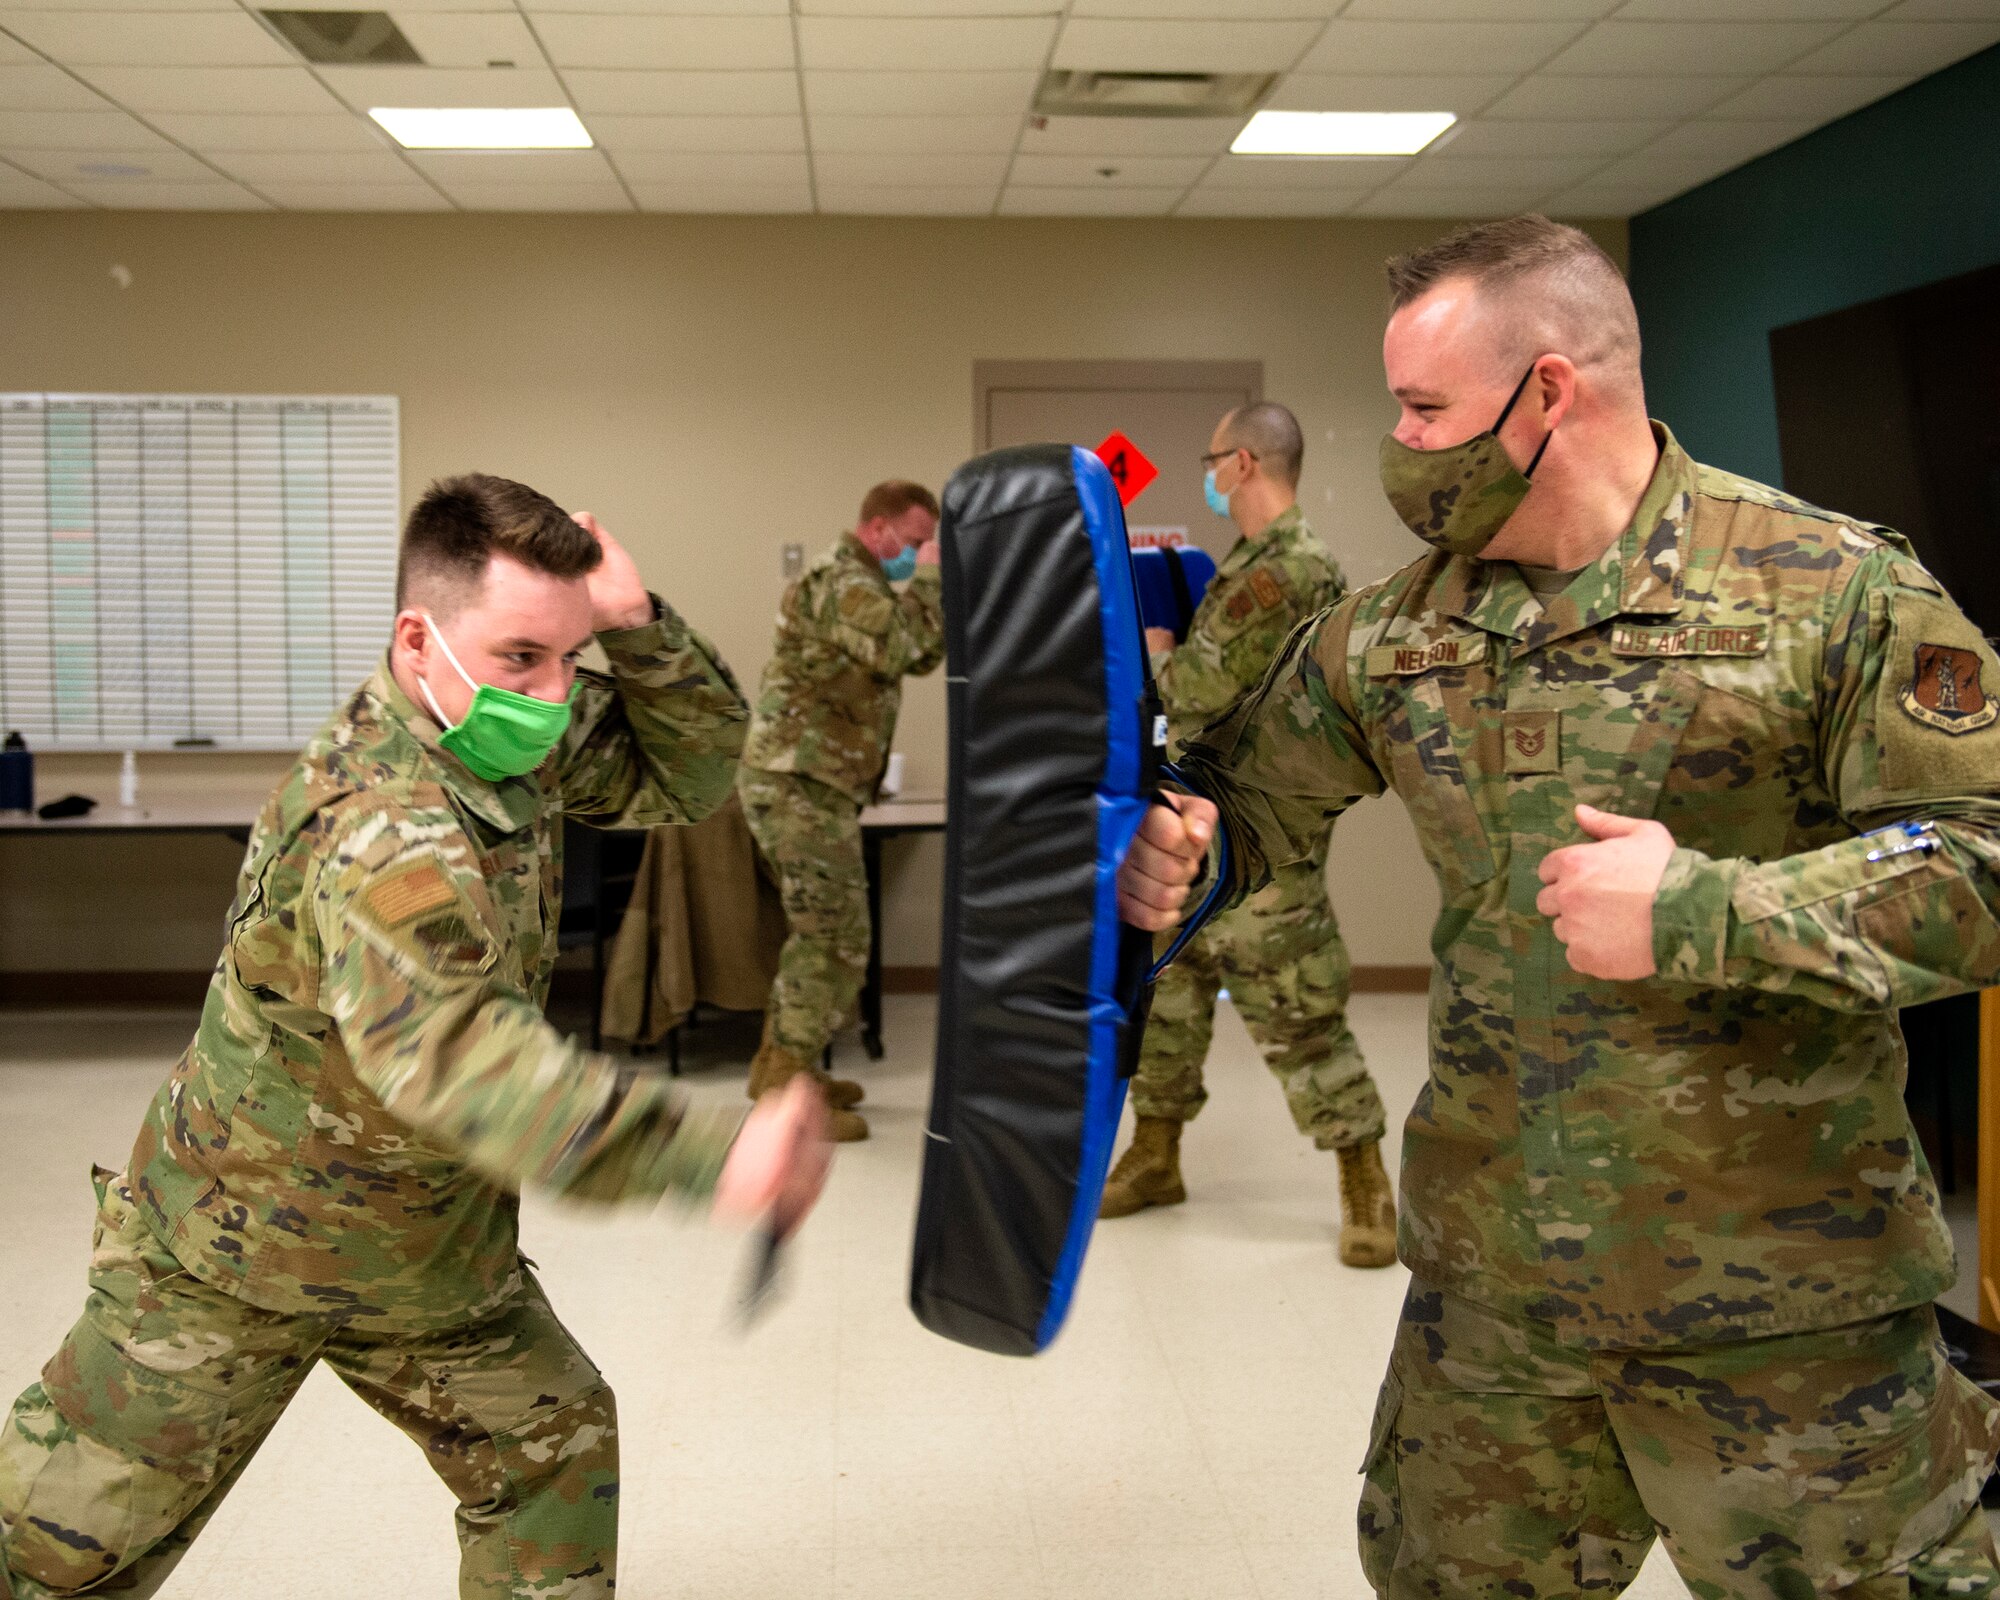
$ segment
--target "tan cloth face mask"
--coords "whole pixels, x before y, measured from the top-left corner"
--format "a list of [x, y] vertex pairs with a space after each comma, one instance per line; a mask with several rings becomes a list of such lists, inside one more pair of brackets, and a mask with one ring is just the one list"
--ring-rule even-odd
[[1385, 494], [1407, 527], [1422, 540], [1451, 554], [1476, 556], [1492, 541], [1529, 492], [1532, 474], [1547, 449], [1552, 430], [1524, 471], [1515, 466], [1497, 436], [1534, 372], [1532, 363], [1490, 428], [1457, 445], [1435, 450], [1417, 450], [1388, 435], [1382, 441], [1379, 470]]

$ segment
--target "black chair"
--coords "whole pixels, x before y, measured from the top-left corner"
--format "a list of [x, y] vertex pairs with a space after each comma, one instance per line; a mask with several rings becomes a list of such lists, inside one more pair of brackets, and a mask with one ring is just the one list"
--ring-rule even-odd
[[[644, 831], [605, 831], [577, 823], [565, 828], [565, 875], [562, 912], [557, 937], [559, 953], [587, 946], [591, 947], [590, 1036], [592, 1048], [602, 1048], [601, 1022], [607, 947], [633, 895], [645, 842]], [[670, 1051], [670, 1070], [678, 1076], [679, 1066], [677, 1043]]]

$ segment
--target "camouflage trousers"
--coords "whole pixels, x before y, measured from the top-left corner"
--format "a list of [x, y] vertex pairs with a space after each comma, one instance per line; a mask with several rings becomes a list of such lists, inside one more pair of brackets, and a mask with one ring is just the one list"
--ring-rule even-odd
[[1510, 1318], [1461, 1297], [1413, 1282], [1375, 1415], [1359, 1519], [1362, 1562], [1378, 1595], [1529, 1600], [1621, 1592], [1658, 1536], [1697, 1600], [1991, 1596], [2000, 1592], [2000, 1570], [1979, 1498], [2000, 1444], [2000, 1406], [1947, 1365], [1929, 1305], [1839, 1328], [1679, 1349], [1585, 1351], [1557, 1344], [1548, 1325]]
[[739, 772], [738, 787], [746, 819], [763, 857], [777, 877], [788, 929], [766, 1013], [765, 1036], [803, 1059], [815, 1060], [846, 1020], [865, 979], [871, 936], [858, 805], [846, 795], [810, 777], [744, 768]]
[[456, 1498], [462, 1596], [485, 1600], [608, 1600], [614, 1589], [618, 1472], [614, 1398], [596, 1369], [555, 1317], [535, 1281], [507, 1310], [477, 1325], [417, 1335], [359, 1337], [331, 1321], [263, 1311], [191, 1277], [149, 1231], [120, 1181], [99, 1174], [100, 1203], [85, 1310], [38, 1382], [20, 1396], [0, 1431], [0, 1595], [11, 1578], [15, 1600], [84, 1594], [148, 1596], [156, 1592], [239, 1478], [315, 1362], [326, 1361], [355, 1393], [409, 1435]]
[[1131, 1097], [1137, 1115], [1188, 1120], [1196, 1116], [1208, 1098], [1203, 1081], [1218, 991], [1224, 987], [1283, 1090], [1297, 1128], [1323, 1148], [1341, 1148], [1381, 1140], [1385, 1123], [1384, 1107], [1345, 1017], [1352, 967], [1325, 891], [1323, 844], [1315, 859], [1281, 870], [1265, 888], [1199, 932], [1157, 982]]

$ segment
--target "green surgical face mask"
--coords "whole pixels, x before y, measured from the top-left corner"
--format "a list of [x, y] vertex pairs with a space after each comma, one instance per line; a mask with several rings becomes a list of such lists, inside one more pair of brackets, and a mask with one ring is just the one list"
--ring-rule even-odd
[[1435, 450], [1418, 450], [1402, 443], [1391, 434], [1383, 439], [1379, 475], [1388, 500], [1411, 531], [1426, 542], [1452, 554], [1476, 556], [1494, 539], [1531, 489], [1531, 476], [1549, 443], [1546, 437], [1525, 471], [1516, 467], [1496, 435], [1534, 374], [1532, 363], [1490, 429], [1457, 445]]
[[549, 702], [489, 684], [476, 683], [463, 669], [433, 619], [426, 613], [425, 622], [454, 670], [474, 692], [464, 718], [454, 726], [446, 719], [424, 679], [418, 679], [429, 707], [443, 729], [438, 743], [477, 776], [490, 782], [525, 774], [539, 767], [566, 732], [579, 685], [573, 683], [568, 697], [563, 702]]

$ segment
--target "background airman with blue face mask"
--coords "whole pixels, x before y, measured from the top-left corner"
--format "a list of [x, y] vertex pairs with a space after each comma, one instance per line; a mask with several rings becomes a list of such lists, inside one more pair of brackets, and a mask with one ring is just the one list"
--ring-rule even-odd
[[[1182, 1129], [1206, 1103], [1203, 1075], [1219, 990], [1225, 988], [1282, 1089], [1298, 1130], [1339, 1155], [1343, 1214], [1338, 1253], [1350, 1267], [1384, 1267], [1394, 1261], [1395, 1205], [1379, 1152], [1386, 1114], [1345, 1016], [1352, 967], [1328, 898], [1325, 873], [1330, 832], [1323, 832], [1310, 857], [1276, 872], [1270, 884], [1199, 934], [1157, 983], [1131, 1097], [1137, 1120], [1134, 1139], [1107, 1181], [1101, 1215], [1115, 1218], [1186, 1199], [1179, 1149]], [[1204, 495], [1213, 511], [1231, 520], [1240, 536], [1217, 570], [1180, 644], [1164, 629], [1146, 631], [1173, 748], [1259, 683], [1294, 628], [1341, 598], [1347, 588], [1340, 568], [1306, 522], [1296, 499], [1304, 442], [1296, 417], [1281, 404], [1261, 402], [1233, 410], [1217, 422], [1204, 463]]]
[[[851, 1010], [864, 978], [871, 937], [859, 813], [878, 793], [894, 734], [904, 676], [930, 673], [944, 658], [943, 615], [936, 538], [938, 502], [922, 484], [892, 479], [867, 492], [853, 532], [844, 533], [787, 588], [780, 604], [772, 655], [763, 675], [738, 782], [745, 815], [762, 854], [777, 876], [789, 930], [766, 1011], [762, 1041], [749, 1071], [748, 1092], [755, 1099], [802, 1075], [812, 1078], [831, 1101], [833, 1137], [843, 1142], [866, 1138], [867, 1122], [853, 1107], [864, 1097], [860, 1084], [824, 1073], [818, 1059]], [[890, 582], [906, 575], [912, 580], [900, 593]]]

